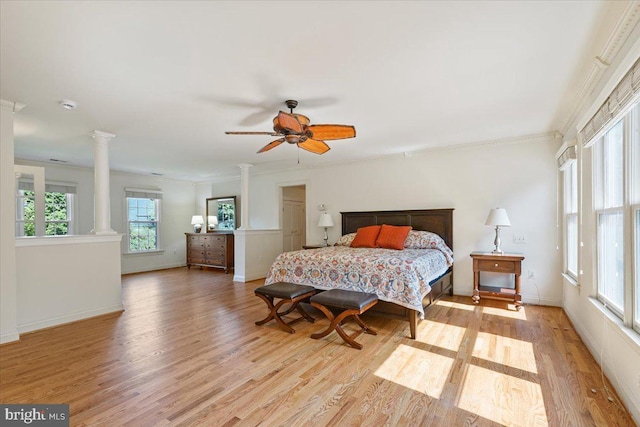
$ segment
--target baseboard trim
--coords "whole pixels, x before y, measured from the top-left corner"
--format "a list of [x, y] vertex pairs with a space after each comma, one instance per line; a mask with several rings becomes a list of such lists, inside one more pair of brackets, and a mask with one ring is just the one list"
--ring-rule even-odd
[[93, 309], [53, 318], [36, 321], [18, 325], [18, 331], [21, 335], [23, 333], [32, 332], [58, 326], [103, 315], [125, 311], [122, 303], [109, 306]]
[[16, 330], [11, 332], [3, 333], [0, 337], [0, 345], [7, 344], [19, 341], [20, 340], [20, 336], [19, 332]]

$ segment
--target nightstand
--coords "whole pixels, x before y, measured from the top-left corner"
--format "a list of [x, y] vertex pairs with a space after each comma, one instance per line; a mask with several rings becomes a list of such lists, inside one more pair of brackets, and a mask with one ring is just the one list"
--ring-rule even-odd
[[[521, 263], [524, 258], [523, 254], [511, 253], [496, 254], [491, 252], [474, 252], [470, 254], [473, 260], [474, 283], [473, 300], [477, 305], [481, 296], [513, 299], [516, 309], [519, 310], [522, 304], [520, 289]], [[497, 273], [514, 274], [515, 289], [486, 286], [480, 285], [480, 272], [490, 272]]]

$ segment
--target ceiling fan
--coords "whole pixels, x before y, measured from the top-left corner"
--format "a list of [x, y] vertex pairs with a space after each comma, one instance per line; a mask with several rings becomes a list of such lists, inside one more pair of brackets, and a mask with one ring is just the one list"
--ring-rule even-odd
[[273, 121], [274, 125], [273, 132], [224, 132], [230, 135], [261, 135], [280, 136], [282, 137], [271, 142], [260, 149], [257, 153], [262, 153], [272, 149], [285, 142], [292, 144], [296, 144], [298, 147], [316, 154], [323, 154], [331, 149], [323, 140], [334, 140], [352, 138], [356, 136], [355, 126], [346, 125], [338, 125], [326, 124], [310, 125], [310, 119], [304, 115], [298, 114], [294, 114], [293, 110], [299, 103], [295, 100], [287, 100], [285, 103], [290, 110], [290, 113], [280, 111]]

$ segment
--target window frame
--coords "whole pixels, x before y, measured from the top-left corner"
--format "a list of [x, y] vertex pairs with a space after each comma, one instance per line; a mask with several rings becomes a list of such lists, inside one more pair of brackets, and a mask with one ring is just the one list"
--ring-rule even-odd
[[[592, 211], [594, 216], [595, 234], [594, 268], [595, 276], [593, 295], [600, 302], [613, 314], [621, 319], [624, 325], [640, 333], [640, 283], [640, 269], [638, 252], [640, 245], [640, 233], [635, 224], [635, 216], [640, 209], [640, 173], [634, 170], [640, 168], [640, 99], [636, 99], [620, 118], [612, 122], [593, 143], [585, 145], [592, 149], [592, 165], [593, 171], [592, 180], [593, 202]], [[602, 288], [603, 268], [601, 264], [602, 253], [606, 250], [603, 246], [600, 224], [601, 216], [611, 214], [620, 214], [622, 218], [618, 222], [622, 230], [610, 230], [622, 237], [613, 239], [616, 244], [607, 249], [622, 252], [621, 256], [614, 254], [617, 272], [616, 282], [621, 275], [622, 306], [617, 308], [611, 299], [612, 294], [606, 295]], [[622, 121], [622, 147], [607, 146], [609, 132]], [[606, 157], [612, 153], [622, 157], [614, 164]], [[615, 168], [616, 176], [606, 174], [611, 167]], [[610, 179], [617, 181], [618, 185], [612, 188]]]
[[[45, 182], [45, 208], [43, 232], [43, 236], [67, 236], [76, 234], [76, 212], [77, 207], [75, 185], [66, 183], [62, 184], [59, 183]], [[37, 229], [36, 224], [38, 220], [37, 214], [33, 220], [24, 220], [24, 199], [28, 198], [32, 199], [35, 207], [37, 196], [35, 190], [17, 189], [15, 194], [16, 200], [15, 233], [15, 237], [31, 237], [24, 234], [25, 224], [33, 224], [34, 228], [34, 236], [38, 236], [35, 232]], [[48, 220], [46, 217], [46, 211], [47, 207], [46, 198], [47, 193], [65, 194], [65, 205], [67, 216], [67, 220]], [[60, 224], [67, 223], [67, 234], [47, 234], [48, 224]], [[46, 187], [58, 188], [62, 188], [66, 187], [74, 189], [73, 192], [65, 191], [52, 191]], [[34, 193], [31, 195], [25, 195], [24, 192]], [[22, 182], [30, 183], [30, 181], [24, 181]]]
[[631, 224], [633, 236], [631, 260], [632, 258], [632, 286], [634, 290], [633, 311], [634, 313], [632, 321], [632, 328], [640, 334], [640, 204], [636, 204], [630, 206], [631, 212]]
[[[150, 190], [141, 190], [125, 189], [125, 201], [124, 205], [125, 211], [125, 237], [126, 235], [124, 254], [145, 254], [163, 251], [162, 246], [161, 230], [162, 210], [162, 193]], [[148, 224], [150, 223], [155, 224], [155, 248], [143, 250], [131, 250], [131, 224]], [[152, 200], [154, 204], [155, 220], [130, 220], [129, 215], [129, 202], [131, 199]]]
[[[579, 237], [579, 211], [578, 188], [578, 165], [576, 160], [571, 160], [562, 168], [563, 182], [563, 247], [564, 273], [577, 283], [578, 279]], [[575, 235], [573, 241], [570, 240], [569, 223], [572, 218], [575, 223]], [[573, 257], [575, 264], [570, 262], [572, 253], [570, 253], [573, 248]]]

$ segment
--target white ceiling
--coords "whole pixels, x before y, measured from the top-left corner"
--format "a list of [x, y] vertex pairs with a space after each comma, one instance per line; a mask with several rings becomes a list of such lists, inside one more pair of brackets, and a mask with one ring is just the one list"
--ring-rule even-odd
[[[610, 1], [477, 1], [465, 2], [301, 1], [225, 2], [0, 1], [0, 98], [28, 105], [15, 116], [15, 157], [32, 160], [60, 159], [75, 165], [93, 166], [93, 143], [88, 134], [95, 129], [116, 134], [110, 145], [110, 168], [199, 181], [239, 174], [238, 163], [253, 163], [258, 170], [296, 167], [299, 156], [301, 168], [451, 145], [514, 138], [562, 130], [574, 108], [601, 33], [609, 34], [622, 7]], [[358, 132], [355, 139], [328, 142], [333, 149], [320, 157], [285, 144], [259, 156], [256, 151], [274, 138], [267, 136], [227, 136], [226, 130], [267, 131], [286, 98], [300, 101], [296, 112], [310, 116], [312, 123], [354, 124]], [[57, 105], [60, 99], [74, 99], [80, 107], [70, 112]]]

